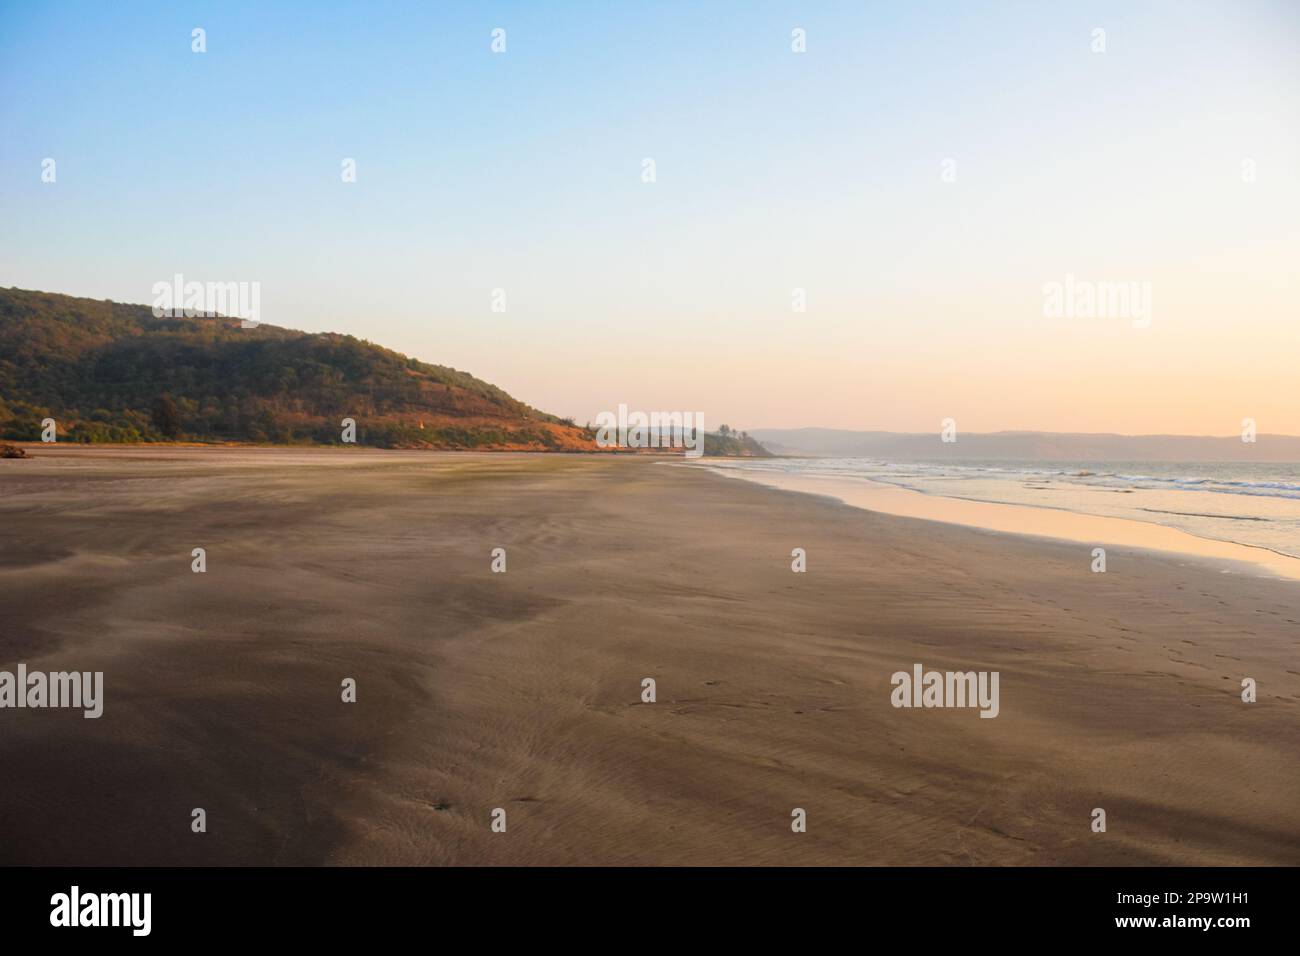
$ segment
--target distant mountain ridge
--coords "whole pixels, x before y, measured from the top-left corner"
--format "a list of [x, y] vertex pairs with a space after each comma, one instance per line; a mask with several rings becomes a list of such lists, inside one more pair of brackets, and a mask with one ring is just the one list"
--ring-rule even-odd
[[456, 369], [429, 364], [347, 335], [302, 332], [266, 325], [241, 329], [239, 319], [154, 316], [150, 307], [18, 289], [0, 289], [0, 439], [37, 440], [45, 417], [56, 419], [59, 441], [110, 442], [173, 440], [340, 444], [344, 417], [355, 420], [357, 444], [385, 447], [473, 448], [572, 451], [597, 449], [592, 434], [574, 424], [525, 405], [497, 387]]
[[1020, 461], [1254, 461], [1300, 462], [1300, 437], [1259, 433], [1255, 442], [1244, 442], [1238, 437], [1160, 435], [1132, 436], [1114, 434], [1062, 433], [1015, 431], [987, 433], [958, 433], [956, 442], [942, 443], [939, 430], [926, 434], [812, 428], [788, 429], [750, 429], [750, 433], [776, 455], [818, 457], [862, 457], [911, 460], [977, 459]]

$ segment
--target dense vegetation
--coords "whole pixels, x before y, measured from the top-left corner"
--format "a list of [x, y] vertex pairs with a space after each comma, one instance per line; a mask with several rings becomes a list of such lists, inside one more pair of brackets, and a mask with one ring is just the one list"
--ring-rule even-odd
[[704, 454], [708, 456], [753, 457], [773, 457], [771, 453], [755, 439], [743, 431], [736, 431], [723, 424], [716, 433], [705, 433]]
[[347, 335], [305, 333], [266, 325], [244, 329], [236, 319], [154, 317], [149, 307], [13, 289], [0, 289], [0, 438], [39, 440], [43, 418], [56, 419], [59, 441], [104, 442], [169, 441], [235, 441], [336, 444], [341, 441], [341, 419], [355, 419], [357, 443], [387, 447], [584, 449], [595, 447], [589, 432], [525, 405], [498, 388], [455, 369], [427, 364]]

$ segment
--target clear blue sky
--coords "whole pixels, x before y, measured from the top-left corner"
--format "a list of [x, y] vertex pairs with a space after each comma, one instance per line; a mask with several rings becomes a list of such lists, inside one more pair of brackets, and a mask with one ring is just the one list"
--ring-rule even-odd
[[[702, 410], [710, 424], [930, 429], [950, 414], [964, 427], [1229, 433], [1253, 410], [1262, 430], [1300, 432], [1293, 378], [1300, 349], [1295, 278], [1300, 242], [1300, 3], [1219, 2], [1106, 3], [237, 3], [0, 3], [0, 284], [147, 303], [157, 280], [260, 281], [263, 321], [295, 328], [349, 332], [428, 360], [464, 368], [547, 410], [585, 420], [615, 406]], [[1042, 284], [1064, 276], [1153, 282], [1156, 304], [1152, 329], [1044, 322]], [[357, 159], [358, 183], [340, 182], [342, 158]], [[490, 53], [492, 28], [507, 29], [507, 53]], [[790, 313], [794, 287], [807, 289], [809, 312]], [[57, 160], [57, 184], [40, 182], [42, 158]], [[808, 53], [791, 53], [792, 28], [806, 29]], [[207, 53], [191, 53], [192, 28], [207, 30]], [[656, 160], [658, 183], [641, 183], [642, 158]], [[504, 316], [488, 309], [496, 287], [509, 296]], [[1106, 29], [1106, 53], [1089, 50], [1094, 27]], [[1258, 181], [1242, 184], [1243, 159], [1257, 163]], [[939, 178], [946, 158], [956, 160], [956, 183]]]

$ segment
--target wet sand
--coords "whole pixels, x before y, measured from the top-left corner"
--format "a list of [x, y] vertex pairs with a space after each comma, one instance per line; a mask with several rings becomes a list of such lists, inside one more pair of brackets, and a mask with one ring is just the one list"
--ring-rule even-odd
[[[0, 461], [0, 669], [103, 670], [104, 717], [86, 721], [78, 711], [0, 709], [0, 864], [1300, 864], [1300, 586], [1216, 569], [1195, 560], [1121, 547], [1109, 549], [1107, 574], [1090, 573], [1088, 547], [882, 514], [644, 458], [315, 450], [34, 448], [32, 461]], [[889, 676], [916, 663], [938, 670], [998, 670], [1001, 714], [984, 720], [972, 709], [894, 709]], [[790, 572], [794, 547], [807, 549], [808, 573]], [[190, 832], [192, 808], [207, 810], [207, 833]], [[1241, 702], [1242, 678], [1258, 681], [1259, 701]], [[194, 547], [207, 549], [207, 573], [190, 572]], [[807, 810], [807, 833], [790, 832], [794, 807]], [[1090, 832], [1094, 807], [1107, 810], [1107, 833]], [[341, 702], [340, 681], [357, 680], [357, 703]], [[656, 679], [657, 702], [641, 703], [642, 678]], [[490, 571], [495, 547], [507, 549], [507, 573]], [[491, 832], [493, 809], [506, 810], [507, 832]]]
[[853, 506], [879, 512], [1003, 532], [1087, 543], [1090, 547], [1117, 545], [1131, 549], [1162, 551], [1202, 559], [1205, 566], [1229, 573], [1262, 574], [1300, 582], [1300, 559], [1265, 548], [1201, 537], [1173, 527], [1129, 519], [1081, 513], [1058, 508], [991, 502], [929, 494], [865, 479], [717, 469], [720, 474], [791, 491], [827, 496]]

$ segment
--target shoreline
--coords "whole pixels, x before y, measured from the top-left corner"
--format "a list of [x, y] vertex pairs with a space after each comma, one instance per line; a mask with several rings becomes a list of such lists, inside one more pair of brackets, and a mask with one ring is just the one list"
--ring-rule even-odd
[[1261, 546], [1210, 538], [1154, 522], [1092, 514], [1044, 505], [1015, 504], [935, 494], [863, 478], [789, 474], [712, 468], [707, 463], [702, 466], [716, 474], [790, 492], [827, 497], [864, 510], [955, 525], [998, 533], [1100, 546], [1106, 545], [1180, 556], [1204, 562], [1226, 573], [1253, 573], [1277, 580], [1300, 581], [1300, 558]]
[[[1294, 587], [1268, 578], [1220, 574], [1170, 555], [1112, 553], [1107, 574], [1092, 574], [1077, 545], [894, 516], [641, 458], [449, 452], [404, 456], [175, 449], [161, 453], [80, 450], [0, 468], [1, 669], [103, 673], [102, 716], [50, 709], [0, 709], [0, 763], [12, 770], [0, 795], [0, 863], [20, 865], [1294, 865], [1300, 862], [1300, 672]], [[999, 673], [997, 711], [893, 706], [891, 674], [924, 671]], [[205, 808], [211, 834], [190, 832], [192, 808]], [[807, 572], [791, 573], [791, 549], [807, 550]], [[807, 810], [807, 832], [791, 832], [792, 807]], [[1095, 807], [1107, 810], [1109, 832], [1090, 831]], [[355, 704], [339, 699], [342, 679], [356, 679]], [[206, 548], [206, 572], [192, 572], [192, 548]], [[508, 551], [508, 571], [493, 573], [493, 549]], [[1258, 702], [1240, 699], [1245, 678], [1258, 683]], [[496, 808], [508, 814], [508, 833], [491, 831]], [[644, 678], [657, 681], [657, 700], [642, 700]]]

